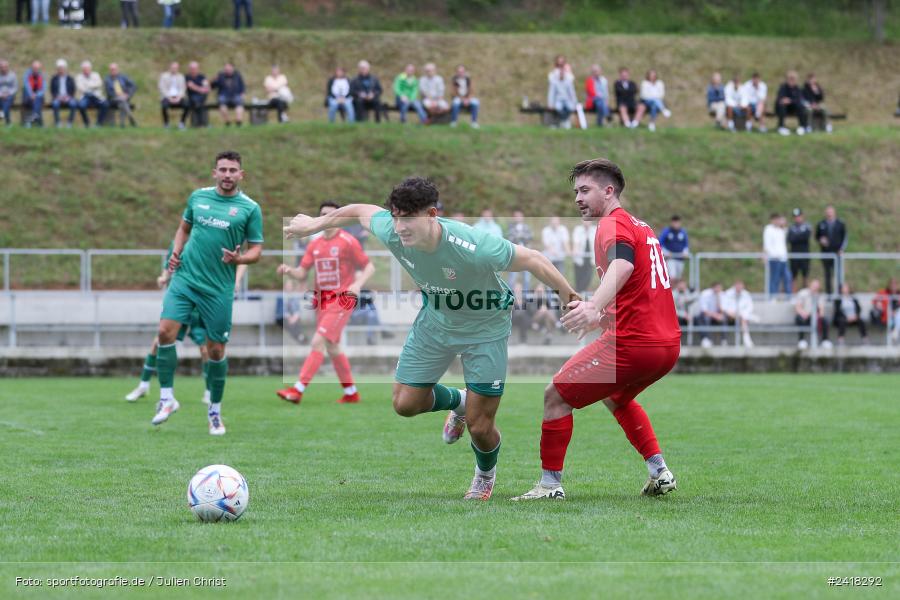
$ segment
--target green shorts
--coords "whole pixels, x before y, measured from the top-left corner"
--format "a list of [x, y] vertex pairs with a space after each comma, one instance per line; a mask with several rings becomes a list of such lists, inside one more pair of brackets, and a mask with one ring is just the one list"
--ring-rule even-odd
[[199, 316], [199, 321], [205, 329], [205, 338], [220, 343], [228, 343], [232, 321], [232, 313], [233, 295], [230, 289], [227, 294], [212, 295], [198, 292], [175, 276], [172, 280], [164, 297], [161, 319], [173, 320], [189, 326], [192, 322], [192, 313], [197, 312]]
[[191, 320], [189, 325], [183, 324], [178, 332], [176, 340], [183, 341], [187, 334], [196, 345], [201, 346], [206, 343], [207, 333], [198, 313], [200, 312], [195, 309], [191, 315]]
[[467, 387], [478, 394], [486, 396], [502, 396], [507, 371], [508, 353], [508, 337], [488, 342], [460, 344], [445, 344], [439, 341], [417, 322], [411, 329], [402, 349], [395, 374], [395, 380], [399, 383], [415, 387], [432, 387], [440, 380], [456, 356], [460, 356], [463, 368], [464, 380]]

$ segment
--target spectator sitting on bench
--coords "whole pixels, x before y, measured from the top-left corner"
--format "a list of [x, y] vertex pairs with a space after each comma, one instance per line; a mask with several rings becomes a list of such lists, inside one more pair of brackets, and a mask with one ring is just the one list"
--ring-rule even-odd
[[281, 327], [299, 344], [304, 344], [308, 343], [308, 338], [304, 335], [301, 320], [301, 301], [302, 292], [300, 283], [288, 278], [284, 278], [284, 294], [276, 299], [276, 324]]
[[[831, 347], [831, 343], [828, 339], [828, 324], [825, 318], [825, 300], [821, 293], [821, 285], [819, 279], [811, 279], [808, 287], [798, 291], [795, 300], [795, 324], [799, 327], [806, 327], [815, 326], [823, 347], [827, 348]], [[809, 343], [805, 340], [805, 332], [801, 331], [798, 335], [798, 348], [803, 350], [809, 347]], [[811, 321], [815, 316], [815, 324]]]
[[69, 107], [69, 115], [66, 127], [71, 128], [73, 124], [77, 107], [77, 102], [75, 99], [76, 89], [75, 80], [67, 73], [67, 62], [61, 58], [56, 61], [56, 73], [51, 80], [50, 84], [51, 106], [53, 110], [54, 118], [54, 123], [56, 127], [61, 127], [60, 114], [60, 109], [64, 107]]
[[126, 118], [132, 126], [136, 126], [136, 122], [131, 111], [130, 102], [137, 88], [135, 84], [127, 75], [120, 73], [117, 63], [111, 63], [109, 66], [109, 73], [105, 81], [106, 94], [109, 99], [110, 108], [115, 111], [118, 110], [120, 127], [124, 127]]
[[[810, 117], [820, 114], [825, 122], [825, 131], [830, 134], [833, 130], [829, 117], [828, 112], [823, 103], [825, 97], [824, 92], [818, 83], [814, 73], [809, 73], [803, 88], [802, 93], [803, 100]], [[812, 132], [812, 119], [810, 119], [807, 126], [807, 132]]]
[[[377, 344], [376, 334], [375, 330], [381, 326], [380, 319], [374, 301], [375, 295], [371, 290], [365, 289], [361, 289], [358, 301], [350, 318], [350, 325], [363, 325], [367, 327], [366, 334], [366, 341], [367, 345], [373, 346]], [[385, 339], [394, 338], [393, 332], [385, 331], [381, 331], [380, 337]]]
[[473, 91], [471, 79], [464, 65], [458, 65], [456, 72], [452, 80], [454, 95], [452, 102], [451, 127], [455, 127], [457, 123], [460, 111], [464, 109], [469, 109], [471, 116], [471, 125], [474, 129], [479, 127], [478, 120], [478, 113], [480, 105], [479, 99], [473, 96]]
[[895, 344], [900, 336], [900, 286], [896, 278], [891, 278], [886, 286], [877, 293], [872, 302], [872, 308], [870, 314], [871, 322], [874, 324], [879, 323], [887, 328], [890, 332], [891, 338]]
[[383, 91], [379, 79], [371, 73], [369, 61], [361, 60], [358, 64], [358, 74], [351, 82], [350, 96], [353, 98], [356, 118], [361, 121], [368, 121], [368, 110], [375, 110], [375, 123], [380, 123], [382, 116], [382, 105], [381, 96]]
[[720, 72], [713, 72], [710, 83], [707, 87], [706, 96], [708, 112], [715, 117], [716, 126], [721, 129], [726, 128], [726, 112], [725, 91], [722, 82], [722, 78]]
[[[695, 325], [706, 328], [713, 327], [723, 327], [726, 323], [726, 317], [722, 309], [722, 286], [719, 282], [715, 282], [711, 287], [701, 291], [697, 302], [699, 311], [694, 320]], [[701, 347], [708, 348], [713, 345], [708, 332], [702, 332]], [[722, 336], [717, 331], [714, 336], [719, 340]]]
[[87, 108], [98, 108], [98, 114], [96, 122], [97, 127], [105, 122], [106, 113], [109, 105], [107, 101], [103, 82], [99, 74], [92, 71], [91, 61], [84, 61], [81, 65], [81, 71], [75, 78], [76, 89], [78, 96], [78, 106], [85, 127], [90, 127]]
[[834, 300], [833, 323], [838, 329], [838, 345], [844, 345], [844, 340], [846, 329], [848, 325], [854, 325], [858, 328], [863, 344], [868, 344], [867, 329], [862, 316], [860, 305], [849, 284], [845, 282], [840, 286], [840, 296]]
[[350, 82], [346, 76], [345, 70], [341, 67], [337, 67], [333, 76], [328, 80], [326, 88], [325, 106], [328, 110], [328, 118], [329, 122], [334, 123], [337, 112], [340, 110], [349, 124], [355, 122], [355, 115], [353, 99], [350, 94], [351, 87]]
[[26, 127], [31, 127], [33, 123], [43, 127], [42, 111], [44, 98], [45, 98], [47, 82], [42, 71], [42, 65], [40, 61], [35, 60], [30, 68], [25, 71], [23, 78], [23, 92], [22, 101], [23, 107], [31, 107], [31, 113], [26, 119], [25, 123]]
[[797, 135], [805, 134], [807, 126], [807, 112], [803, 100], [802, 92], [798, 84], [798, 79], [796, 71], [787, 71], [786, 80], [782, 83], [777, 92], [775, 108], [778, 119], [778, 133], [783, 136], [790, 136], [790, 131], [785, 125], [785, 118], [789, 115], [796, 116], [798, 120]]
[[236, 70], [231, 62], [226, 62], [222, 71], [220, 71], [212, 84], [212, 88], [217, 90], [217, 103], [222, 117], [226, 126], [231, 126], [228, 109], [234, 109], [236, 126], [241, 126], [244, 114], [244, 101], [245, 85], [240, 72]]
[[192, 116], [192, 124], [197, 125], [206, 126], [208, 122], [205, 108], [207, 97], [211, 90], [211, 86], [209, 81], [204, 74], [200, 72], [199, 63], [192, 60], [189, 64], [188, 72], [185, 76], [186, 90], [186, 95], [188, 106], [188, 110]]
[[610, 115], [609, 102], [609, 88], [607, 79], [603, 76], [601, 67], [598, 63], [591, 66], [591, 74], [585, 81], [586, 98], [585, 107], [586, 110], [596, 109], [597, 117], [597, 126], [602, 127], [606, 118]]
[[742, 340], [744, 347], [751, 349], [754, 345], [749, 332], [749, 323], [759, 320], [757, 316], [753, 314], [753, 298], [745, 288], [743, 281], [737, 280], [732, 287], [723, 292], [721, 300], [722, 311], [725, 315], [727, 324], [732, 325], [737, 323], [742, 333]]
[[184, 129], [188, 113], [190, 109], [186, 96], [187, 91], [186, 78], [180, 71], [180, 66], [178, 62], [172, 62], [168, 70], [160, 75], [158, 82], [158, 87], [161, 97], [161, 109], [164, 127], [168, 128], [170, 123], [169, 114], [169, 109], [179, 107], [183, 110], [178, 125], [179, 129]]
[[614, 86], [614, 91], [617, 105], [616, 110], [620, 118], [622, 125], [628, 128], [635, 128], [639, 125], [637, 120], [632, 120], [632, 117], [636, 115], [637, 107], [636, 100], [637, 90], [635, 85], [630, 79], [630, 74], [627, 68], [621, 67], [619, 70], [619, 77]]
[[272, 66], [270, 74], [265, 77], [264, 82], [264, 87], [266, 91], [268, 100], [268, 106], [276, 108], [279, 122], [283, 123], [288, 121], [288, 117], [286, 113], [288, 106], [293, 102], [294, 97], [288, 85], [287, 79], [278, 66]]
[[423, 105], [430, 116], [436, 116], [444, 114], [449, 111], [450, 105], [444, 97], [445, 93], [445, 84], [442, 76], [438, 75], [436, 71], [436, 67], [434, 63], [426, 63], [424, 67], [425, 75], [420, 78], [419, 83], [419, 87], [422, 98]]
[[10, 69], [8, 61], [4, 60], [0, 60], [0, 106], [6, 126], [11, 126], [11, 120], [10, 113], [18, 88], [18, 82], [16, 74]]
[[741, 107], [747, 109], [747, 117], [745, 125], [747, 131], [751, 131], [754, 119], [760, 132], [764, 133], [768, 130], [765, 125], [765, 105], [767, 93], [767, 85], [762, 81], [758, 72], [754, 72], [751, 77], [741, 88]]
[[676, 311], [676, 315], [680, 326], [685, 327], [689, 324], [691, 305], [695, 299], [693, 293], [689, 290], [686, 279], [679, 279], [672, 293]]
[[664, 102], [665, 94], [665, 87], [663, 82], [659, 79], [656, 71], [652, 69], [647, 72], [645, 80], [641, 82], [640, 94], [641, 104], [637, 107], [636, 122], [640, 123], [645, 112], [649, 112], [650, 118], [648, 129], [652, 132], [656, 130], [656, 119], [659, 112], [666, 118], [671, 117], [671, 111], [666, 107]]
[[571, 129], [571, 113], [576, 110], [577, 100], [574, 84], [574, 76], [572, 75], [570, 66], [567, 64], [561, 68], [554, 71], [555, 76], [548, 80], [548, 93], [547, 106], [556, 112], [560, 120], [560, 126], [564, 129]]
[[415, 65], [411, 64], [407, 64], [403, 72], [397, 75], [393, 83], [393, 88], [396, 98], [396, 107], [400, 114], [400, 122], [405, 124], [407, 112], [411, 106], [417, 113], [422, 124], [427, 123], [428, 117], [419, 98], [419, 82], [415, 75]]
[[740, 83], [738, 74], [734, 74], [731, 80], [727, 82], [724, 88], [724, 98], [727, 121], [727, 127], [729, 131], [735, 132], [735, 117], [745, 117], [745, 110], [742, 104], [742, 86]]

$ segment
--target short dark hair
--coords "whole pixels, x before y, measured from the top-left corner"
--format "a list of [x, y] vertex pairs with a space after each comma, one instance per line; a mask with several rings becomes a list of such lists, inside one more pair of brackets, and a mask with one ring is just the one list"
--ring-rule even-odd
[[679, 214], [673, 214], [670, 220], [673, 221], [681, 221], [681, 218]]
[[576, 178], [583, 175], [587, 175], [598, 181], [602, 181], [613, 185], [616, 196], [620, 196], [625, 187], [625, 181], [624, 176], [621, 170], [616, 164], [609, 160], [604, 158], [597, 158], [580, 162], [573, 167], [569, 176], [569, 181], [574, 182]]
[[386, 204], [386, 208], [394, 215], [401, 215], [414, 214], [431, 207], [436, 207], [439, 201], [439, 193], [437, 187], [431, 180], [421, 177], [409, 177], [393, 188]]
[[322, 209], [327, 207], [331, 207], [336, 209], [342, 207], [338, 202], [331, 200], [326, 200], [320, 203], [319, 212], [321, 213]]
[[214, 166], [221, 160], [231, 160], [237, 162], [242, 166], [242, 159], [240, 154], [236, 151], [231, 150], [227, 150], [218, 153], [215, 158]]

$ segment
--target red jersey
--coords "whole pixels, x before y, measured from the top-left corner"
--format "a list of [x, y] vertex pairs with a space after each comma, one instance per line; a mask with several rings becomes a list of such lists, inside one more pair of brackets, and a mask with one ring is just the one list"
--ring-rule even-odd
[[608, 216], [599, 220], [594, 247], [597, 269], [601, 280], [609, 265], [608, 250], [621, 241], [634, 249], [634, 271], [605, 312], [613, 323], [603, 336], [612, 336], [617, 343], [624, 345], [651, 346], [680, 345], [681, 332], [676, 314], [669, 277], [660, 246], [653, 229], [621, 208], [617, 208]]
[[315, 268], [315, 283], [316, 297], [322, 299], [321, 307], [326, 309], [326, 297], [337, 298], [354, 282], [356, 272], [367, 266], [370, 261], [358, 240], [345, 231], [340, 230], [335, 236], [329, 239], [322, 235], [310, 242], [299, 266], [305, 269]]

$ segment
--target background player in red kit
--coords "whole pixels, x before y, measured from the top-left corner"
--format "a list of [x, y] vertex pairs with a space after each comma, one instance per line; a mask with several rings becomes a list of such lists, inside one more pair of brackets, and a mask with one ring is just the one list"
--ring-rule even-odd
[[565, 499], [561, 483], [564, 458], [573, 432], [572, 410], [602, 401], [613, 414], [631, 443], [646, 461], [650, 476], [641, 493], [647, 495], [661, 495], [676, 489], [676, 480], [665, 463], [648, 416], [635, 399], [637, 395], [672, 369], [680, 353], [680, 332], [664, 258], [654, 232], [648, 225], [632, 216], [621, 207], [619, 198], [625, 186], [624, 176], [618, 166], [604, 158], [577, 163], [570, 175], [575, 191], [575, 201], [584, 220], [599, 219], [594, 248], [601, 283], [590, 301], [573, 301], [562, 321], [568, 330], [579, 334], [579, 339], [589, 331], [604, 327], [601, 337], [578, 352], [561, 368], [545, 391], [541, 441], [542, 479], [534, 488], [513, 500], [527, 500], [543, 498]]
[[[291, 387], [277, 391], [277, 396], [294, 403], [300, 403], [304, 391], [321, 365], [326, 351], [331, 359], [345, 393], [337, 402], [346, 403], [357, 403], [360, 398], [352, 376], [350, 364], [339, 343], [344, 328], [350, 320], [362, 287], [376, 270], [358, 241], [350, 234], [339, 228], [330, 228], [309, 243], [299, 266], [295, 269], [283, 264], [278, 267], [279, 275], [288, 275], [304, 283], [310, 269], [315, 268], [315, 303], [317, 311], [316, 331], [311, 342], [311, 349], [300, 370], [298, 381]], [[319, 214], [325, 215], [340, 207], [337, 203], [327, 201], [321, 204]]]

